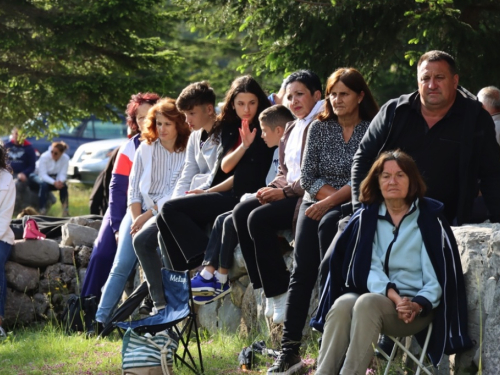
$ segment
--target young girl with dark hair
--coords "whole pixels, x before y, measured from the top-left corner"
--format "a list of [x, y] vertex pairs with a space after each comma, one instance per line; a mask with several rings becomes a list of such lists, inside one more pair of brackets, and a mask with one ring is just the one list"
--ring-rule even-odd
[[6, 297], [6, 286], [5, 264], [10, 255], [12, 246], [14, 242], [14, 234], [9, 225], [13, 214], [16, 194], [15, 183], [12, 175], [6, 164], [6, 152], [2, 144], [0, 147], [0, 339], [5, 338], [6, 334], [2, 326], [5, 311]]
[[[172, 268], [178, 270], [192, 269], [201, 265], [208, 240], [206, 229], [219, 214], [232, 210], [243, 194], [256, 191], [265, 184], [265, 179], [272, 161], [274, 150], [267, 147], [262, 139], [258, 118], [260, 112], [271, 105], [258, 83], [251, 76], [244, 76], [236, 79], [227, 93], [224, 105], [212, 132], [219, 142], [217, 161], [206, 190], [197, 189], [190, 191], [187, 196], [171, 200], [164, 205], [157, 222]], [[218, 288], [228, 288], [227, 282], [225, 285], [219, 284]]]

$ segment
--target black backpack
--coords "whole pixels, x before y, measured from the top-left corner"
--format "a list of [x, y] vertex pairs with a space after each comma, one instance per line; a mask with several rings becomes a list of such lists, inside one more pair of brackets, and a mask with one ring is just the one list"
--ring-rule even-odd
[[96, 296], [81, 297], [73, 294], [68, 300], [64, 309], [61, 320], [64, 331], [68, 334], [79, 332], [88, 331], [94, 321], [98, 306]]

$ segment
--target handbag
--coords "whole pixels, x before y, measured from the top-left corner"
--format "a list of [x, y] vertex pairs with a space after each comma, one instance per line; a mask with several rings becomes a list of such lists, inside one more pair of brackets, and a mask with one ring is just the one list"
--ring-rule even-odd
[[174, 338], [174, 334], [167, 331], [158, 332], [154, 337], [148, 333], [144, 336], [138, 335], [133, 329], [128, 328], [123, 338], [122, 355], [122, 375], [173, 375], [172, 367], [176, 351], [178, 347], [178, 341]]
[[35, 220], [31, 218], [30, 218], [25, 221], [23, 236], [24, 239], [29, 239], [42, 240], [46, 238], [46, 235], [41, 232], [40, 231], [37, 224]]

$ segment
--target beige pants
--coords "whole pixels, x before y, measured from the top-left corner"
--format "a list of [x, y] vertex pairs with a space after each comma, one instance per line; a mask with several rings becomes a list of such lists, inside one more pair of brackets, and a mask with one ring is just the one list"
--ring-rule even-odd
[[394, 303], [387, 297], [379, 294], [369, 293], [361, 295], [350, 293], [342, 296], [336, 300], [326, 317], [321, 347], [318, 360], [318, 368], [315, 375], [334, 375], [338, 374], [347, 375], [364, 375], [373, 356], [378, 339], [380, 333], [398, 337], [412, 335], [419, 332], [427, 327], [433, 319], [432, 313], [425, 317], [418, 317], [408, 324], [399, 319]]

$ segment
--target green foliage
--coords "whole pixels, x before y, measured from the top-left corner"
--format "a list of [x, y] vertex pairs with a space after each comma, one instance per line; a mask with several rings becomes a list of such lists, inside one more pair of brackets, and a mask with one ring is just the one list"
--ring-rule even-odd
[[40, 134], [47, 130], [39, 120], [27, 122], [42, 115], [47, 117], [49, 124], [56, 126], [91, 113], [104, 117], [114, 116], [107, 104], [122, 108], [133, 92], [152, 90], [165, 92], [172, 84], [172, 76], [168, 73], [179, 60], [167, 44], [165, 35], [173, 31], [169, 7], [159, 0], [95, 0], [91, 1], [75, 0], [0, 0], [0, 108], [2, 127], [24, 124], [25, 131], [31, 134]]
[[[394, 78], [394, 65], [401, 67], [400, 71], [414, 65], [423, 52], [433, 49], [445, 50], [456, 56], [461, 75], [461, 83], [476, 92], [482, 86], [498, 83], [500, 79], [500, 70], [496, 69], [500, 56], [500, 49], [496, 48], [500, 39], [500, 2], [493, 0], [412, 0], [385, 1], [346, 0], [342, 1], [324, 0], [309, 1], [301, 0], [263, 0], [241, 1], [214, 0], [210, 1], [177, 0], [173, 1], [192, 16], [192, 22], [211, 31], [214, 35], [241, 36], [243, 47], [255, 51], [245, 55], [245, 67], [251, 67], [255, 73], [272, 72], [285, 74], [301, 68], [309, 68], [315, 71], [324, 79], [338, 67], [345, 66], [357, 67], [371, 82], [382, 82], [387, 86]], [[415, 73], [413, 69], [411, 76], [401, 78], [401, 86], [408, 87], [415, 86]], [[389, 98], [384, 96], [377, 99], [382, 102]], [[383, 91], [376, 87], [373, 91]]]

